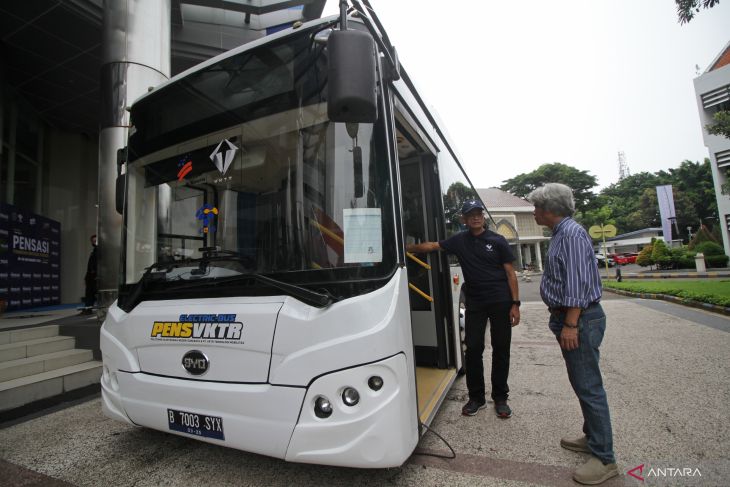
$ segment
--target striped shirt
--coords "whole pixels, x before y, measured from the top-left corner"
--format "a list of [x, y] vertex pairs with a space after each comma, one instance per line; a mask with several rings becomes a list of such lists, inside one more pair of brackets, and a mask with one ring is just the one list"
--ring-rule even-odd
[[600, 300], [602, 293], [602, 286], [591, 240], [584, 228], [567, 216], [554, 227], [552, 239], [548, 250], [547, 259], [540, 287], [541, 298], [548, 307], [571, 307], [586, 308], [591, 304]]

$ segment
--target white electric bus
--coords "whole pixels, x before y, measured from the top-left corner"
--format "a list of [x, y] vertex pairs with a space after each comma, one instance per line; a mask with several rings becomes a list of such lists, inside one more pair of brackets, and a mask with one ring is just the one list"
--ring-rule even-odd
[[120, 159], [117, 202], [123, 216], [119, 298], [109, 309], [101, 330], [103, 413], [116, 420], [290, 461], [357, 467], [398, 467], [409, 457], [463, 365], [458, 310], [460, 270], [443, 253], [413, 257], [404, 251], [407, 242], [436, 241], [460, 230], [457, 211], [464, 199], [477, 197], [448, 140], [401, 67], [378, 20], [355, 0], [349, 13], [299, 25], [225, 53], [171, 79], [133, 103], [126, 157]]

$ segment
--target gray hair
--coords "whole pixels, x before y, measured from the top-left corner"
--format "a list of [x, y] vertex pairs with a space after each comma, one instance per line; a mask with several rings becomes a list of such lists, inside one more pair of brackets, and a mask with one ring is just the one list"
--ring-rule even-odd
[[571, 216], [575, 213], [575, 205], [572, 190], [570, 187], [560, 183], [548, 183], [534, 190], [527, 196], [527, 200], [537, 207], [549, 211], [555, 215], [564, 217]]

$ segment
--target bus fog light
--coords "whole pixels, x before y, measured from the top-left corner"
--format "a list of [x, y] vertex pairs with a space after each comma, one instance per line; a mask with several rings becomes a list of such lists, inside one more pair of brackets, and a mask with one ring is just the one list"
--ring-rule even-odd
[[326, 397], [322, 396], [318, 396], [315, 400], [315, 404], [314, 411], [316, 416], [320, 418], [328, 418], [332, 413], [332, 406], [330, 402]]
[[377, 376], [371, 376], [368, 381], [368, 385], [373, 391], [377, 391], [381, 389], [383, 385], [383, 380], [381, 377]]
[[360, 396], [357, 390], [351, 387], [344, 388], [342, 395], [342, 399], [345, 404], [346, 405], [351, 407], [357, 405], [360, 399]]

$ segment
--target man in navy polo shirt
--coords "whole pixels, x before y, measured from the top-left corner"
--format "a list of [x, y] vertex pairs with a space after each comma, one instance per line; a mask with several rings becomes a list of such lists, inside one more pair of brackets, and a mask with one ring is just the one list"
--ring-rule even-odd
[[513, 414], [507, 403], [509, 389], [507, 381], [509, 370], [511, 335], [511, 327], [516, 326], [520, 321], [518, 283], [513, 265], [514, 257], [505, 238], [498, 234], [485, 228], [484, 207], [480, 200], [467, 200], [462, 207], [462, 216], [468, 229], [441, 241], [407, 245], [407, 251], [417, 253], [443, 250], [456, 255], [464, 273], [465, 283], [463, 289], [466, 300], [465, 332], [466, 352], [465, 360], [467, 385], [470, 399], [462, 409], [462, 414], [472, 416], [486, 406], [483, 355], [487, 322], [491, 322], [492, 365], [491, 376], [492, 389], [491, 396], [494, 401], [497, 417], [508, 418]]

